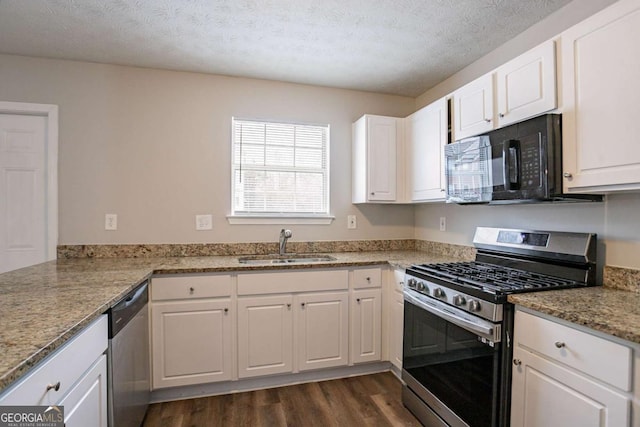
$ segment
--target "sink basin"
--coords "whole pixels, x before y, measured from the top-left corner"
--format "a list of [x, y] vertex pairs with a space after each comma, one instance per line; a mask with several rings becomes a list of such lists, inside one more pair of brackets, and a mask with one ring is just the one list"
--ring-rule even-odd
[[307, 255], [291, 254], [282, 256], [278, 255], [267, 255], [247, 256], [238, 258], [238, 261], [242, 264], [255, 264], [259, 265], [278, 264], [312, 263], [334, 261], [337, 259], [326, 255]]

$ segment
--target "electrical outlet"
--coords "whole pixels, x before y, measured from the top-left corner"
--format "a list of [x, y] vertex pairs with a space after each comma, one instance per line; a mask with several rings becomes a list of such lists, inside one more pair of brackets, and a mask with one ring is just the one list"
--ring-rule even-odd
[[212, 215], [210, 214], [206, 214], [204, 215], [196, 215], [195, 219], [196, 225], [196, 230], [211, 230], [212, 228]]
[[105, 230], [113, 231], [117, 230], [117, 214], [105, 214]]
[[440, 217], [440, 221], [439, 226], [440, 231], [446, 231], [446, 217]]
[[348, 225], [348, 229], [355, 229], [357, 228], [357, 224], [356, 215], [348, 215], [347, 222], [348, 222], [347, 227]]

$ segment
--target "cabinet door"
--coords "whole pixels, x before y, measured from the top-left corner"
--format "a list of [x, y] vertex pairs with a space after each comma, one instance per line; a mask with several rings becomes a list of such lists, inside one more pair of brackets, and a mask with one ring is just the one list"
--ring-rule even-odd
[[376, 361], [381, 360], [381, 289], [367, 289], [361, 290], [353, 291], [351, 302], [351, 335], [350, 339], [351, 343], [351, 362], [356, 363]]
[[580, 375], [516, 346], [514, 353], [514, 362], [518, 364], [513, 368], [512, 389], [511, 427], [557, 427], [576, 426], [587, 427], [628, 426], [630, 422], [630, 411], [631, 403], [629, 398], [584, 376]]
[[640, 188], [640, 146], [636, 140], [640, 132], [640, 105], [637, 98], [640, 88], [638, 73], [640, 67], [640, 2], [636, 0], [622, 0], [571, 28], [562, 34], [563, 145], [564, 192], [601, 192], [605, 190], [627, 190]]
[[68, 427], [85, 427], [89, 426], [100, 427], [107, 427], [107, 375], [106, 356], [103, 354], [93, 366], [80, 380], [63, 400], [58, 404], [64, 406], [65, 414], [65, 425]]
[[400, 293], [394, 292], [393, 299], [391, 303], [391, 309], [390, 314], [391, 318], [390, 339], [390, 360], [398, 369], [402, 369], [403, 333], [403, 322], [404, 302], [403, 295]]
[[296, 297], [297, 317], [296, 322], [298, 329], [298, 367], [300, 371], [306, 370], [348, 365], [348, 292], [344, 292], [313, 294], [301, 294]]
[[232, 315], [230, 299], [222, 300], [207, 300], [152, 303], [152, 347], [153, 389], [226, 380], [231, 380], [232, 345], [231, 336]]
[[239, 377], [242, 378], [280, 373], [293, 372], [293, 334], [292, 295], [283, 296], [252, 297], [238, 298], [238, 339]]
[[418, 111], [407, 118], [406, 123], [407, 160], [408, 184], [410, 188], [412, 201], [442, 201], [445, 197], [444, 147], [447, 142], [447, 100], [443, 98]]
[[368, 199], [372, 201], [396, 201], [396, 176], [397, 170], [396, 166], [397, 142], [397, 118], [378, 116], [367, 116], [367, 150], [368, 168], [367, 172], [368, 194]]
[[498, 105], [498, 126], [505, 126], [556, 108], [556, 83], [555, 42], [550, 40], [531, 50], [498, 68], [496, 72], [496, 85]]
[[494, 128], [493, 119], [493, 74], [489, 73], [453, 92], [453, 115], [454, 123], [453, 136], [456, 141], [467, 137], [481, 134], [489, 131]]

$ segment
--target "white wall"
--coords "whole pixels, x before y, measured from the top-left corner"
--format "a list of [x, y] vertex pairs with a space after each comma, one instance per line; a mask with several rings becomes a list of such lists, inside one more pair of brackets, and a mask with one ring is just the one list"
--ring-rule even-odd
[[[257, 226], [229, 225], [225, 217], [230, 211], [230, 122], [232, 116], [329, 123], [331, 127], [331, 209], [337, 220], [330, 226], [293, 226], [293, 241], [413, 238], [413, 206], [355, 206], [351, 204], [351, 123], [364, 113], [405, 116], [413, 111], [416, 99], [404, 97], [248, 79], [68, 61], [0, 55], [0, 100], [56, 104], [60, 106], [59, 167], [59, 244], [234, 242], [275, 241], [281, 226]], [[213, 231], [195, 231], [195, 214], [213, 213]], [[104, 231], [104, 213], [118, 213], [118, 231]], [[346, 218], [348, 214], [358, 214], [358, 230], [347, 230]]]
[[[640, 269], [640, 225], [637, 220], [640, 209], [640, 194], [619, 194], [607, 197], [604, 203], [557, 204], [492, 206], [467, 206], [436, 204], [416, 207], [416, 238], [444, 242], [471, 245], [475, 227], [480, 225], [549, 230], [563, 230], [599, 233], [599, 263]], [[482, 75], [544, 41], [552, 38], [579, 21], [614, 2], [614, 0], [575, 0], [560, 10], [428, 91], [416, 99], [418, 108], [450, 93], [457, 88]], [[447, 232], [439, 232], [439, 219], [442, 215], [447, 219]]]

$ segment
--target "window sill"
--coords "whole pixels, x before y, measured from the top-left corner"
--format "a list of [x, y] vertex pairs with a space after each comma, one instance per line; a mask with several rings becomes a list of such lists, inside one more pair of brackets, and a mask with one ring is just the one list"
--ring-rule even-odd
[[309, 216], [267, 215], [263, 216], [241, 215], [228, 215], [227, 218], [229, 224], [234, 225], [311, 225], [330, 225], [336, 217], [333, 216]]

